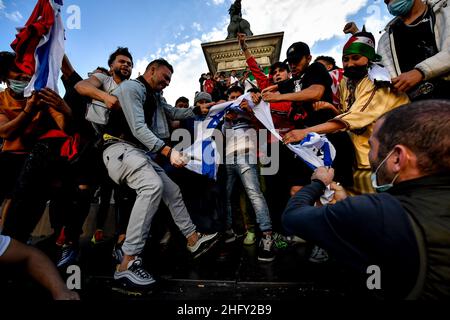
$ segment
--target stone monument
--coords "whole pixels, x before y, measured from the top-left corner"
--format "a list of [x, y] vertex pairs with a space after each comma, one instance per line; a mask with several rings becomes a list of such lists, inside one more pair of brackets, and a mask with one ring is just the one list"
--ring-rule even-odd
[[260, 35], [254, 35], [250, 28], [250, 23], [246, 20], [242, 18], [242, 7], [241, 0], [235, 0], [229, 10], [230, 18], [230, 22], [227, 29], [228, 33], [226, 40], [207, 43], [203, 43], [202, 47], [209, 70], [213, 75], [217, 72], [230, 72], [231, 70], [242, 71], [247, 67], [244, 55], [241, 51], [237, 38], [237, 33], [245, 33], [248, 47], [260, 66], [264, 68], [268, 67], [275, 62], [279, 60], [282, 44], [284, 32], [280, 32]]

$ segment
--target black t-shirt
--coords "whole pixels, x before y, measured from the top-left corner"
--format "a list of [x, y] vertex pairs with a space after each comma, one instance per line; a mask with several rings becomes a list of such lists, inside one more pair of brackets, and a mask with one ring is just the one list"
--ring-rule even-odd
[[[324, 94], [320, 100], [332, 103], [332, 89], [331, 91], [332, 80], [327, 70], [322, 64], [315, 62], [308, 67], [300, 78], [293, 78], [283, 82], [278, 85], [280, 93], [291, 93], [306, 89], [314, 85], [321, 85], [325, 87], [325, 91]], [[333, 111], [327, 109], [325, 110], [314, 111], [311, 102], [292, 102], [292, 110], [289, 117], [294, 124], [296, 128], [301, 128], [313, 126], [327, 121], [334, 117]]]
[[73, 72], [66, 80], [64, 77], [61, 78], [65, 88], [66, 92], [64, 96], [64, 101], [68, 104], [72, 111], [72, 124], [69, 129], [70, 133], [78, 132], [81, 136], [82, 142], [93, 139], [95, 139], [96, 134], [92, 124], [85, 119], [86, 110], [89, 99], [81, 95], [76, 91], [74, 87], [79, 81], [83, 80], [77, 72]]
[[424, 14], [409, 25], [405, 25], [404, 23], [400, 18], [392, 27], [394, 41], [400, 68], [402, 73], [407, 72], [415, 68], [416, 65], [430, 57], [435, 55], [438, 51], [433, 30], [433, 22], [432, 9], [428, 8]]

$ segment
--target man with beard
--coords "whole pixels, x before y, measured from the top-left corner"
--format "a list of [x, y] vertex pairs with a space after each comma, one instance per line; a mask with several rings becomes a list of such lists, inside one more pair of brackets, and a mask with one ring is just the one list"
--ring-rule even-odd
[[[315, 108], [315, 103], [319, 101], [325, 101], [332, 104], [332, 80], [327, 70], [324, 65], [318, 62], [311, 63], [312, 58], [309, 46], [303, 42], [296, 42], [289, 47], [286, 54], [288, 63], [292, 73], [292, 77], [290, 80], [281, 82], [274, 86], [266, 88], [263, 92], [263, 99], [271, 103], [283, 101], [288, 101], [292, 102], [292, 108], [289, 117], [296, 129], [303, 129], [314, 126], [332, 119], [335, 115], [333, 108]], [[336, 149], [337, 153], [333, 165], [340, 182], [347, 186], [352, 185], [351, 159], [349, 162], [352, 154], [351, 143], [347, 135], [340, 132], [336, 132], [326, 136]], [[301, 187], [309, 183], [309, 178], [312, 172], [310, 168], [302, 161], [289, 152], [292, 159], [289, 168], [298, 168], [289, 175], [290, 193], [292, 195], [296, 193]], [[287, 133], [289, 135], [298, 130], [294, 130]]]
[[426, 100], [399, 107], [382, 116], [374, 125], [370, 141], [369, 161], [373, 172], [373, 185], [379, 193], [346, 198], [345, 192], [338, 190], [340, 200], [336, 204], [319, 207], [313, 206], [333, 179], [333, 170], [322, 167], [315, 171], [310, 185], [306, 186], [291, 199], [283, 215], [283, 224], [287, 230], [304, 238], [318, 243], [337, 259], [355, 272], [359, 278], [362, 289], [367, 292], [371, 285], [380, 290], [374, 290], [376, 295], [387, 298], [432, 299], [448, 299], [450, 293], [450, 185], [450, 102], [446, 100]]
[[121, 249], [124, 254], [114, 273], [114, 278], [121, 287], [145, 291], [155, 283], [153, 276], [144, 269], [140, 256], [143, 252], [153, 219], [162, 199], [168, 208], [175, 223], [187, 240], [187, 248], [195, 258], [207, 251], [216, 242], [217, 233], [211, 234], [198, 233], [196, 225], [193, 224], [184, 202], [179, 188], [149, 154], [154, 156], [159, 155], [167, 158], [172, 166], [180, 168], [185, 166], [188, 160], [180, 152], [165, 143], [170, 136], [168, 119], [177, 120], [192, 118], [200, 114], [207, 114], [213, 103], [201, 105], [193, 108], [176, 108], [167, 104], [161, 93], [170, 83], [174, 68], [164, 59], [158, 59], [149, 63], [144, 74], [136, 79], [123, 82], [113, 93], [120, 102], [120, 108], [112, 110], [110, 119], [105, 129], [103, 159], [111, 179], [119, 185], [126, 185], [136, 191], [136, 197], [126, 232], [126, 237]]
[[326, 122], [302, 129], [292, 131], [286, 134], [283, 139], [284, 143], [291, 143], [301, 141], [308, 133], [313, 132], [322, 134], [343, 131], [349, 131], [355, 149], [356, 161], [356, 167], [353, 174], [354, 179], [353, 192], [357, 194], [373, 192], [370, 181], [369, 146], [368, 141], [375, 121], [385, 113], [410, 101], [405, 94], [394, 92], [391, 88], [383, 86], [379, 88], [368, 76], [368, 71], [371, 64], [381, 58], [375, 52], [375, 40], [371, 33], [363, 31], [354, 34], [344, 46], [343, 53], [344, 78], [340, 84], [340, 102], [341, 114]]
[[[312, 104], [317, 101], [323, 100], [332, 103], [332, 98], [331, 87], [332, 81], [325, 67], [319, 63], [311, 63], [312, 55], [311, 57], [309, 46], [303, 42], [295, 42], [288, 48], [286, 61], [288, 64], [292, 74], [292, 78], [275, 84], [266, 88], [262, 91], [263, 99], [271, 104], [277, 104], [284, 101], [291, 102], [291, 110], [288, 117], [293, 127], [299, 129], [314, 125], [328, 120], [334, 116], [332, 110], [324, 109], [315, 112]], [[287, 167], [296, 167], [302, 169], [297, 169], [295, 174], [290, 174], [288, 180], [291, 195], [295, 194], [302, 186], [308, 184], [311, 171], [307, 165], [294, 156], [291, 151], [286, 154], [291, 158], [291, 164]]]
[[104, 75], [103, 73], [95, 73], [88, 79], [79, 82], [75, 87], [79, 94], [86, 96], [99, 101], [103, 101], [106, 107], [110, 109], [120, 107], [117, 97], [111, 95], [111, 92], [119, 86], [121, 82], [130, 78], [133, 65], [133, 59], [128, 49], [129, 48], [119, 47], [116, 51], [111, 54], [108, 60], [108, 64], [110, 68], [111, 76]]
[[[94, 72], [88, 79], [80, 81], [75, 85], [75, 90], [81, 95], [96, 100], [96, 104], [100, 104], [109, 109], [120, 109], [118, 98], [111, 94], [122, 82], [130, 78], [133, 66], [133, 58], [127, 47], [119, 47], [109, 56], [108, 63], [110, 75], [107, 75], [102, 72]], [[119, 206], [118, 227], [118, 235], [116, 244], [113, 251], [113, 255], [116, 259], [121, 260], [121, 252], [120, 247], [125, 238], [125, 232], [129, 214], [132, 206], [127, 203], [131, 203], [134, 197], [134, 192], [130, 192], [129, 188], [122, 188], [116, 187], [115, 192], [116, 206]], [[100, 180], [101, 200], [102, 203], [109, 203], [111, 196], [113, 185], [106, 172], [98, 171], [102, 173]], [[101, 209], [100, 219], [97, 224], [97, 228], [93, 236], [93, 243], [101, 242], [103, 237], [102, 222], [105, 220], [103, 212], [107, 212], [108, 205], [102, 206]], [[96, 123], [92, 123], [96, 130], [103, 134], [103, 128]]]

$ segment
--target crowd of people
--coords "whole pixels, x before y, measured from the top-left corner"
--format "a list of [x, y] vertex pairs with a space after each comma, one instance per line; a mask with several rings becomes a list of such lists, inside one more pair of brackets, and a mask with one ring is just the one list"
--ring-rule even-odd
[[[60, 254], [55, 266], [62, 267], [76, 263], [80, 235], [95, 194], [100, 194], [101, 203], [92, 240], [94, 244], [103, 240], [103, 230], [112, 192], [115, 200], [116, 226], [113, 255], [117, 266], [112, 276], [119, 286], [143, 291], [155, 284], [155, 277], [144, 268], [142, 255], [151, 230], [160, 229], [166, 242], [174, 232], [180, 232], [186, 240], [186, 247], [194, 259], [208, 252], [219, 241], [230, 243], [243, 236], [243, 245], [258, 245], [258, 262], [268, 263], [276, 259], [277, 252], [287, 246], [304, 241], [313, 245], [310, 261], [321, 262], [332, 256], [363, 277], [368, 266], [377, 265], [383, 270], [386, 296], [402, 298], [441, 298], [450, 296], [450, 46], [450, 10], [446, 0], [384, 0], [395, 19], [389, 23], [377, 47], [373, 34], [350, 24], [344, 30], [350, 35], [342, 50], [342, 68], [337, 67], [334, 59], [326, 56], [312, 57], [308, 44], [299, 41], [290, 45], [286, 53], [287, 60], [274, 62], [265, 74], [252, 55], [243, 33], [237, 39], [247, 64], [246, 70], [202, 74], [192, 107], [187, 97], [180, 97], [172, 107], [162, 94], [170, 82], [175, 69], [163, 58], [150, 62], [143, 74], [136, 79], [130, 79], [134, 59], [127, 48], [119, 47], [107, 60], [108, 68], [96, 67], [85, 80], [75, 70], [65, 55], [61, 70], [66, 94], [62, 97], [48, 87], [25, 98], [24, 91], [31, 78], [19, 61], [19, 53], [0, 51], [0, 81], [8, 86], [0, 95], [0, 137], [3, 141], [0, 156], [0, 200], [2, 204], [0, 247], [0, 262], [18, 262], [25, 253], [38, 257], [28, 261], [30, 271], [52, 263], [43, 255], [25, 246], [48, 205], [56, 245], [60, 246]], [[240, 108], [227, 111], [218, 127], [224, 135], [225, 163], [220, 166], [216, 181], [184, 169], [189, 160], [170, 138], [179, 129], [188, 130], [194, 142], [196, 124], [204, 120], [212, 106], [227, 101], [234, 101], [246, 93], [251, 98], [242, 100]], [[312, 132], [326, 135], [337, 151], [332, 167], [320, 167], [314, 170], [285, 146], [300, 143]], [[255, 117], [251, 106], [263, 100], [269, 104], [274, 126], [282, 137], [282, 145], [271, 135], [265, 142], [268, 146], [263, 151], [252, 132], [265, 128]], [[78, 298], [65, 290], [53, 266], [49, 275], [29, 271], [58, 298]], [[278, 173], [266, 176], [261, 175], [261, 158], [270, 150], [278, 152]], [[328, 205], [318, 201], [327, 187], [335, 193]], [[171, 219], [154, 220], [160, 210], [170, 213]]]

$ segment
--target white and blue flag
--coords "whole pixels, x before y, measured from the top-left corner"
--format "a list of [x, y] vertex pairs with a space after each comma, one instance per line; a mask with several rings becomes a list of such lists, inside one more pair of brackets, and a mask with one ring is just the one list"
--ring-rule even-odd
[[248, 95], [243, 95], [234, 101], [226, 102], [211, 107], [206, 117], [203, 121], [196, 121], [194, 133], [195, 135], [195, 141], [191, 146], [183, 151], [183, 153], [189, 160], [186, 168], [197, 173], [208, 176], [210, 178], [215, 180], [217, 176], [218, 167], [221, 161], [220, 152], [218, 152], [216, 142], [214, 138], [214, 134], [217, 127], [221, 122], [227, 112], [233, 109], [237, 109], [244, 98], [249, 99]]
[[[253, 110], [255, 116], [277, 139], [283, 140], [274, 126], [269, 106], [266, 102], [262, 101], [255, 106], [251, 98], [251, 93], [246, 93], [233, 102], [226, 102], [212, 107], [209, 112], [205, 120], [197, 122], [195, 126], [195, 142], [188, 148], [183, 150], [183, 154], [187, 157], [189, 161], [186, 168], [197, 173], [208, 176], [212, 179], [216, 179], [218, 167], [221, 161], [214, 137], [214, 131], [223, 119], [226, 113], [230, 110], [238, 108], [243, 99], [246, 99]], [[287, 147], [304, 161], [313, 170], [321, 166], [331, 166], [336, 155], [336, 151], [334, 147], [324, 135], [320, 135], [316, 133], [309, 133], [300, 143], [287, 145]]]
[[40, 90], [47, 87], [58, 93], [58, 86], [59, 74], [61, 67], [64, 54], [64, 28], [61, 13], [61, 8], [63, 5], [63, 0], [49, 0], [55, 15], [54, 23], [47, 34], [43, 36], [38, 45], [35, 52], [35, 72], [29, 84], [26, 88], [24, 94], [25, 98], [31, 96], [32, 92], [36, 90]]

